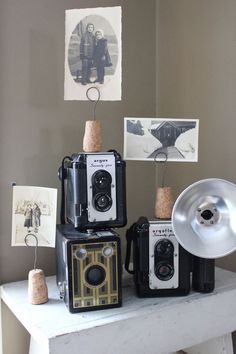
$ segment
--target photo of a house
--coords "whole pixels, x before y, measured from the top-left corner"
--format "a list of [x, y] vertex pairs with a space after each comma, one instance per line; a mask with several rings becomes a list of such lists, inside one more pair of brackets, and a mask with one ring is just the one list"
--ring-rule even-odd
[[168, 161], [197, 161], [198, 157], [198, 129], [199, 123], [197, 119], [182, 119], [148, 118], [125, 118], [124, 123], [124, 155], [126, 160], [161, 160], [165, 155]]

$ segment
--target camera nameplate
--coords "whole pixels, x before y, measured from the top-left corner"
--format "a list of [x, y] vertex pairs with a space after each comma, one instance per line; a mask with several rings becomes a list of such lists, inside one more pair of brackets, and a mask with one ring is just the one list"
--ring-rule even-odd
[[[115, 156], [112, 154], [97, 155], [89, 154], [87, 157], [87, 167], [86, 165], [87, 173], [87, 184], [88, 216], [88, 221], [91, 222], [104, 221], [111, 220], [115, 220], [117, 217], [116, 203], [113, 201], [116, 201], [116, 170], [115, 168], [116, 164], [115, 160]], [[112, 180], [110, 188], [110, 191], [112, 203], [111, 207], [107, 210], [103, 212], [98, 210], [94, 206], [92, 201], [94, 197], [93, 192], [92, 178], [95, 173], [101, 170], [107, 171], [111, 176]]]
[[[149, 285], [150, 289], [175, 289], [179, 287], [179, 244], [173, 232], [172, 227], [171, 221], [159, 221], [154, 223], [150, 223], [149, 230]], [[159, 279], [155, 274], [156, 260], [154, 253], [155, 253], [155, 248], [158, 242], [163, 240], [169, 240], [174, 247], [172, 265], [174, 269], [173, 274], [168, 280]]]

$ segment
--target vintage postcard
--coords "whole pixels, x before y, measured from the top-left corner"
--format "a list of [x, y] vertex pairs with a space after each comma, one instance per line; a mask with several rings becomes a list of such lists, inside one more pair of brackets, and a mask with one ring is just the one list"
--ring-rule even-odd
[[27, 235], [27, 245], [35, 245], [36, 243], [34, 236], [36, 236], [38, 241], [38, 246], [55, 247], [56, 219], [57, 197], [57, 189], [40, 187], [22, 186], [14, 186], [13, 191], [12, 225], [12, 246], [26, 246], [25, 239]]
[[198, 162], [198, 146], [199, 124], [199, 119], [187, 119], [183, 118], [179, 119], [165, 118], [124, 118], [124, 159], [129, 160], [163, 161], [164, 160], [182, 162]]
[[121, 14], [121, 6], [106, 7], [66, 10], [65, 23], [65, 69], [64, 100], [87, 100], [86, 92], [90, 88], [95, 86], [100, 91], [100, 100], [121, 100], [121, 92], [122, 70], [121, 66], [122, 60], [122, 52], [121, 33], [122, 29]]

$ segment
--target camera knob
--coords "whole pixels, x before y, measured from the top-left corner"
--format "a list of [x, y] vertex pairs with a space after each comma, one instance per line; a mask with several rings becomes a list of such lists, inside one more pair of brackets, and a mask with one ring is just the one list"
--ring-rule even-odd
[[61, 182], [63, 180], [66, 179], [67, 175], [67, 170], [61, 166], [60, 166], [58, 170], [58, 177]]

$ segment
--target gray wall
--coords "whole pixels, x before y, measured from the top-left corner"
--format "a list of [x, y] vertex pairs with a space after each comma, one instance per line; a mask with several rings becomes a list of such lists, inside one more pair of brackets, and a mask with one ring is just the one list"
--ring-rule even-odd
[[[123, 117], [128, 116], [155, 116], [155, 0], [149, 0], [148, 9], [145, 2], [133, 0], [125, 1], [104, 0], [100, 1], [46, 0], [0, 0], [0, 42], [1, 46], [0, 65], [0, 154], [1, 160], [0, 183], [1, 194], [0, 203], [0, 279], [3, 283], [27, 278], [28, 271], [33, 267], [33, 252], [32, 248], [10, 246], [11, 233], [12, 181], [20, 185], [30, 185], [61, 188], [57, 176], [57, 171], [62, 159], [66, 155], [81, 151], [85, 121], [92, 118], [92, 105], [88, 102], [64, 102], [63, 97], [64, 73], [64, 25], [65, 9], [122, 5], [123, 41], [123, 99], [119, 102], [101, 102], [97, 107], [97, 118], [102, 121], [103, 133], [103, 150], [114, 148], [123, 153]], [[151, 164], [127, 162], [127, 195], [128, 219], [130, 224], [142, 214], [152, 214], [154, 202], [153, 190], [155, 186], [155, 167]], [[6, 306], [3, 306], [3, 354], [25, 354], [29, 339], [27, 335], [9, 312]], [[55, 249], [40, 248], [38, 266], [45, 270], [46, 275], [55, 274]], [[120, 230], [124, 250], [124, 230]], [[14, 333], [14, 346], [11, 337], [7, 333]]]
[[[86, 1], [26, 0], [2, 0], [0, 6], [0, 32], [1, 48], [0, 65], [1, 69], [0, 102], [1, 127], [0, 134], [1, 173], [0, 226], [0, 277], [2, 282], [26, 279], [28, 271], [33, 267], [33, 249], [24, 247], [10, 247], [11, 234], [12, 180], [21, 185], [31, 185], [60, 188], [57, 173], [62, 157], [82, 150], [82, 142], [85, 121], [92, 118], [93, 106], [88, 102], [63, 100], [64, 68], [64, 23], [65, 9], [104, 6], [122, 5], [123, 13], [123, 99], [119, 102], [101, 102], [97, 107], [97, 119], [101, 119], [103, 130], [103, 150], [113, 148], [122, 153], [123, 147], [123, 116], [155, 116], [155, 0], [149, 1], [148, 9], [144, 2], [135, 0], [123, 1]], [[155, 167], [151, 164], [127, 162], [127, 198], [129, 222], [133, 222], [140, 214], [152, 214], [154, 201], [153, 190], [155, 186]], [[47, 275], [55, 273], [54, 249], [40, 248], [39, 253], [39, 267], [43, 268]], [[122, 240], [124, 240], [124, 230], [121, 230]]]
[[[236, 123], [236, 2], [232, 0], [159, 0], [157, 8], [157, 56], [158, 60], [156, 73], [157, 91], [157, 115], [167, 117], [179, 117], [200, 118], [199, 163], [169, 164], [167, 175], [168, 182], [175, 189], [176, 195], [190, 184], [200, 179], [213, 177], [226, 179], [236, 183], [236, 166], [235, 161], [236, 141], [235, 137]], [[236, 271], [236, 252], [231, 255], [218, 260], [216, 264], [230, 270]], [[234, 346], [236, 349], [236, 336], [234, 335]]]
[[[180, 0], [176, 1], [168, 0], [159, 0], [157, 10], [157, 30], [158, 38], [157, 53], [158, 63], [156, 75], [157, 89], [157, 115], [167, 117], [179, 117], [200, 118], [199, 151], [199, 163], [171, 163], [167, 172], [168, 181], [175, 189], [176, 195], [190, 184], [200, 179], [213, 177], [227, 179], [235, 183], [236, 179], [235, 153], [236, 149], [235, 129], [236, 125], [236, 72], [235, 68], [236, 58], [236, 2], [232, 0]], [[236, 272], [235, 253], [217, 262]]]

